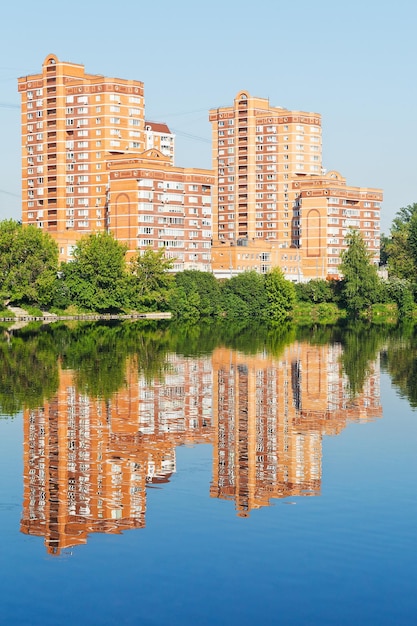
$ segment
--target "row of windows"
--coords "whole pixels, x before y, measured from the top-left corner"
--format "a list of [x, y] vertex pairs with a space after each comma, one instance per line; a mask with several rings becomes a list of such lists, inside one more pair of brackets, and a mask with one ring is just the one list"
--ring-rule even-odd
[[[77, 102], [79, 104], [88, 104], [89, 100], [89, 95], [84, 95], [76, 97], [72, 95], [66, 96], [66, 104], [73, 104]], [[109, 95], [109, 100], [113, 102], [121, 103], [122, 96], [119, 94], [113, 94], [115, 93]], [[141, 98], [137, 96], [128, 96], [128, 102], [134, 104], [141, 104]], [[95, 95], [95, 102], [102, 102], [102, 95]]]

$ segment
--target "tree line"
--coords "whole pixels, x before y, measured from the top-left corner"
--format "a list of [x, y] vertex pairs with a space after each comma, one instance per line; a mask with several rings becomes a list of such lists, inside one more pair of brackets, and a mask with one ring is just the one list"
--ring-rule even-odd
[[241, 324], [257, 322], [278, 328], [296, 318], [295, 312], [305, 307], [316, 307], [324, 320], [331, 310], [335, 315], [355, 319], [368, 316], [376, 305], [393, 305], [399, 318], [412, 317], [415, 310], [417, 255], [417, 203], [399, 210], [394, 220], [389, 237], [382, 236], [381, 259], [388, 266], [389, 279], [381, 278], [360, 233], [352, 229], [347, 236], [347, 249], [342, 253], [340, 266], [341, 280], [312, 280], [306, 283], [292, 284], [277, 267], [263, 275], [251, 270], [220, 281], [210, 273], [193, 270], [172, 273], [173, 260], [165, 258], [164, 249], [139, 251], [127, 261], [127, 247], [108, 233], [97, 233], [84, 236], [75, 247], [72, 261], [59, 263], [58, 245], [49, 234], [31, 226], [25, 226], [14, 220], [0, 221], [0, 307], [12, 304], [57, 312], [84, 312], [111, 313], [139, 311], [171, 311], [174, 317], [189, 322], [210, 318], [227, 319]]
[[221, 283], [211, 273], [195, 271], [171, 272], [173, 261], [165, 258], [165, 250], [154, 251], [150, 249], [139, 251], [127, 261], [126, 256], [127, 247], [108, 233], [94, 233], [81, 238], [75, 247], [72, 261], [59, 263], [57, 243], [49, 234], [31, 226], [25, 226], [13, 220], [0, 221], [0, 300], [4, 306], [12, 304], [57, 312], [67, 311], [75, 308], [79, 312], [110, 313], [140, 311], [171, 311], [175, 317], [194, 322], [202, 318], [228, 316], [232, 319], [254, 317], [278, 325], [289, 319], [296, 298], [294, 287], [277, 267], [265, 276], [252, 272]]

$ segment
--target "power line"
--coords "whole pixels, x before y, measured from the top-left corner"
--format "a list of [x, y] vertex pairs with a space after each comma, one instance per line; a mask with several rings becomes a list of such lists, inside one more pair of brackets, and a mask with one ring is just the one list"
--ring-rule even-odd
[[1, 189], [0, 188], [0, 193], [12, 196], [18, 198], [20, 198], [20, 195], [18, 194]]
[[172, 129], [172, 130], [175, 134], [191, 140], [198, 141], [209, 144], [211, 143], [211, 139], [209, 139], [195, 135], [177, 130], [176, 129]]
[[16, 109], [20, 109], [20, 105], [19, 104], [5, 103], [0, 103], [0, 108]]
[[207, 108], [203, 108], [205, 109], [201, 109], [190, 111], [186, 111], [174, 113], [166, 113], [162, 114], [152, 115], [152, 119], [159, 119], [167, 117], [175, 117], [189, 115], [196, 113], [207, 112]]

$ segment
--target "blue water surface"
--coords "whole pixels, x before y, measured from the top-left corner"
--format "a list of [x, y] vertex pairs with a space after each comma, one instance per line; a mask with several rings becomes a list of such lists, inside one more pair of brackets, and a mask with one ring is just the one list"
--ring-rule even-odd
[[22, 508], [22, 415], [0, 421], [1, 598], [1, 624], [56, 626], [61, 624], [96, 625], [212, 625], [217, 624], [350, 625], [354, 624], [411, 625], [417, 624], [417, 413], [394, 392], [387, 374], [381, 374], [383, 417], [370, 423], [351, 423], [339, 435], [323, 437], [322, 480], [321, 494], [316, 497], [293, 497], [273, 501], [272, 506], [253, 510], [248, 518], [237, 517], [233, 502], [209, 497], [213, 452], [211, 444], [177, 447], [176, 470], [168, 483], [147, 489], [146, 527], [116, 535], [92, 534], [85, 545], [65, 550], [58, 559], [47, 555], [42, 537], [26, 536], [19, 531]]

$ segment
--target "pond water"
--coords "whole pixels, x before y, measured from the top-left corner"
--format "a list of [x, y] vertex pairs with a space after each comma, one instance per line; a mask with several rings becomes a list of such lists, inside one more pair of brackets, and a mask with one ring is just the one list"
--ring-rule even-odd
[[290, 332], [277, 337], [258, 330], [174, 329], [163, 324], [57, 325], [4, 333], [0, 341], [0, 512], [2, 578], [0, 623], [19, 625], [98, 624], [184, 625], [193, 624], [338, 624], [416, 625], [417, 619], [417, 338], [414, 330], [390, 331], [366, 329]]

